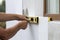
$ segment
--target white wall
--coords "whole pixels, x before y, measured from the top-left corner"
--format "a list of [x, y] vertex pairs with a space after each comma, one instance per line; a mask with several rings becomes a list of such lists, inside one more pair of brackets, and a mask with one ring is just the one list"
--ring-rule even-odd
[[[16, 14], [20, 13], [21, 15], [22, 7], [24, 9], [28, 8], [29, 12], [29, 14], [32, 14], [36, 16], [43, 16], [43, 0], [16, 0], [18, 1], [14, 0], [16, 1], [12, 0], [14, 1], [8, 0], [6, 0], [6, 10], [7, 8], [6, 12], [9, 13], [18, 13]], [[23, 5], [22, 6], [22, 4], [23, 4]], [[8, 7], [8, 5], [9, 5], [9, 6]], [[17, 12], [17, 10], [18, 10], [18, 11]]]
[[31, 17], [30, 13], [31, 14], [34, 16], [43, 16], [43, 0], [23, 0], [23, 9], [24, 9], [28, 8], [29, 14]]
[[[20, 14], [18, 13], [22, 14], [22, 0], [6, 0], [6, 12], [9, 13], [13, 13], [16, 14], [14, 13]], [[18, 11], [17, 12], [17, 10], [18, 10]]]

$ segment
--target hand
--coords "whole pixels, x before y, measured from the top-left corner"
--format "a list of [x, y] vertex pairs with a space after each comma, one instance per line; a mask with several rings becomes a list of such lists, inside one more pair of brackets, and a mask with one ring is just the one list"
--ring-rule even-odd
[[23, 20], [21, 21], [25, 20], [28, 21], [26, 17], [27, 16], [21, 15], [17, 15], [17, 20], [20, 20], [18, 21]]
[[18, 23], [18, 25], [20, 28], [21, 29], [26, 29], [27, 27], [28, 22], [26, 21], [20, 21], [22, 22]]

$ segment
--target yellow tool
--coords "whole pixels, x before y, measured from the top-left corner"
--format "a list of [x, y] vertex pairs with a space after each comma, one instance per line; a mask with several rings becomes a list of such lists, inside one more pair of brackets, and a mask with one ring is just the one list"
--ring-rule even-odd
[[[26, 17], [29, 21], [30, 19], [29, 23], [38, 24], [39, 22], [39, 17]], [[48, 17], [48, 22], [52, 21], [52, 18], [50, 17]]]
[[29, 20], [30, 20], [29, 23], [38, 24], [39, 20], [39, 17], [28, 17], [28, 10], [27, 8], [25, 9], [23, 9], [23, 15], [27, 16], [26, 18]]
[[31, 21], [28, 22], [31, 23], [38, 24], [39, 20], [39, 17], [28, 17], [26, 18]]
[[48, 17], [48, 22], [52, 21], [52, 18], [50, 17]]

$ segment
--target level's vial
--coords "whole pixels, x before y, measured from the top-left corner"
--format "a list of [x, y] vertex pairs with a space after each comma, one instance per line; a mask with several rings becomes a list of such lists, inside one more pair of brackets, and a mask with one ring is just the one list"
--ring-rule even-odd
[[39, 17], [28, 17], [26, 18], [31, 21], [28, 22], [31, 23], [38, 24], [39, 22]]
[[51, 17], [48, 17], [48, 22], [53, 21]]

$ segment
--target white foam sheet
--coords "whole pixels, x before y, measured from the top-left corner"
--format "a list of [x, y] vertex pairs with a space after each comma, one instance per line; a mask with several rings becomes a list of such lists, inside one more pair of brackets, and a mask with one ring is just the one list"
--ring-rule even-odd
[[[29, 24], [27, 25], [27, 29], [26, 30], [22, 30], [18, 31], [18, 33], [12, 38], [9, 40], [48, 40], [48, 20], [47, 19], [49, 18], [45, 17], [39, 17], [39, 24]], [[9, 27], [9, 24], [7, 24], [8, 26], [6, 27]]]
[[49, 37], [48, 35], [49, 39], [50, 40], [60, 40], [60, 21], [52, 21], [48, 23], [48, 31]]
[[39, 17], [39, 24], [28, 24], [30, 25], [30, 29], [33, 36], [34, 40], [48, 40], [48, 18], [46, 17]]

